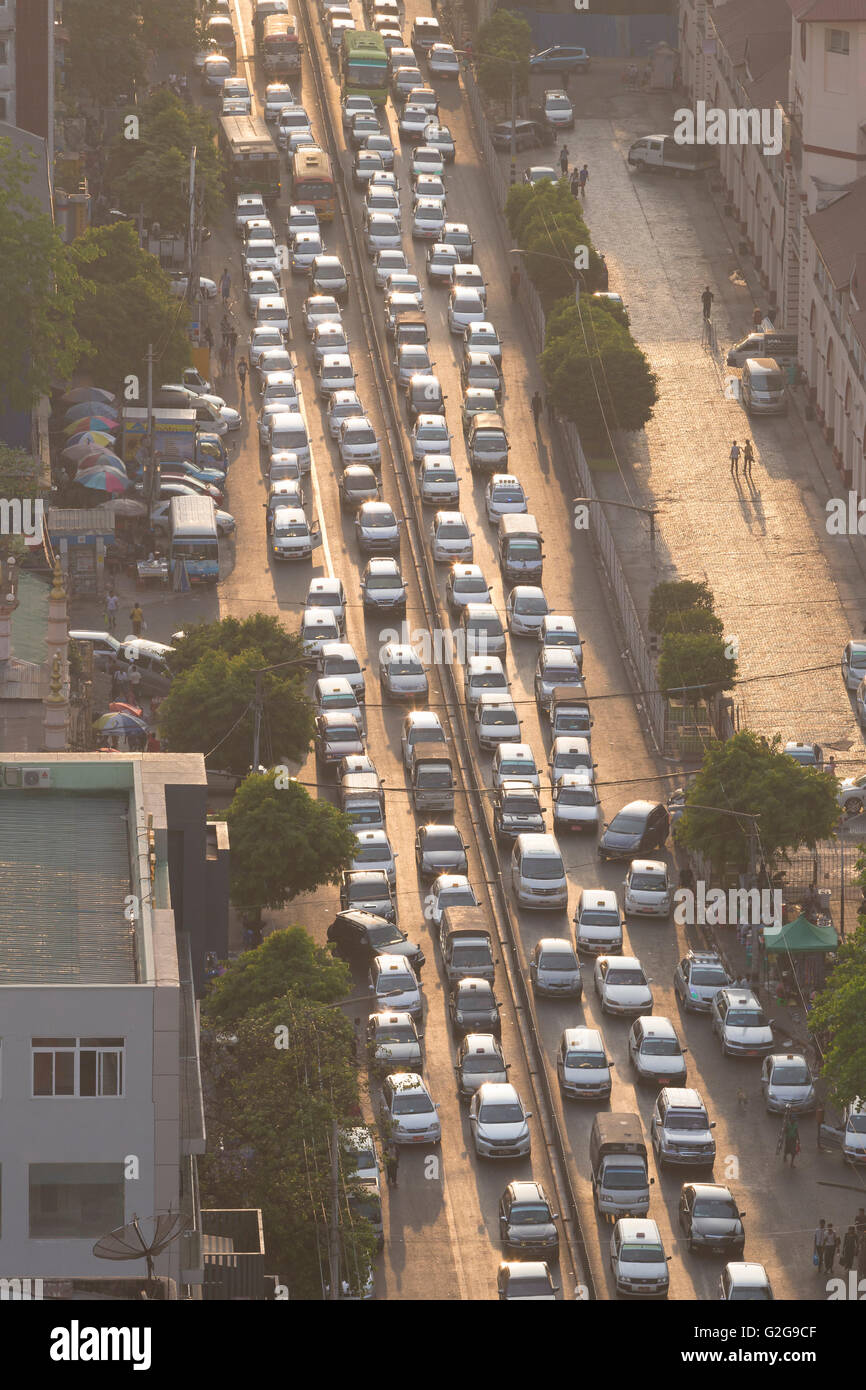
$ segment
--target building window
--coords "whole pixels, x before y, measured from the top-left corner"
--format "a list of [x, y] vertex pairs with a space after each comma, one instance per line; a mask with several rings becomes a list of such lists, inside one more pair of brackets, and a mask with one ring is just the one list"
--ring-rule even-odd
[[850, 36], [849, 31], [830, 28], [825, 30], [825, 48], [827, 52], [843, 55], [849, 55]]
[[8, 44], [6, 40], [0, 40], [0, 66], [4, 66], [8, 64]]
[[82, 1239], [100, 1236], [124, 1224], [124, 1169], [121, 1163], [63, 1163], [59, 1164], [30, 1164], [29, 1169], [29, 1236], [35, 1239]]
[[[7, 96], [0, 96], [0, 120], [5, 121], [7, 120], [8, 109]], [[1, 4], [3, 0], [0, 0]]]
[[800, 23], [800, 44], [801, 60], [805, 62], [807, 47], [807, 32], [805, 23]]
[[32, 1043], [33, 1097], [121, 1097], [124, 1093], [124, 1071], [125, 1041], [120, 1038], [33, 1038]]

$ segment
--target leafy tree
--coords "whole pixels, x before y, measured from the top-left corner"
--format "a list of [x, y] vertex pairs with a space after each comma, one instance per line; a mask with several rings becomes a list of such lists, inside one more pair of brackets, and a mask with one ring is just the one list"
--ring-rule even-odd
[[263, 908], [278, 909], [300, 893], [311, 892], [323, 883], [338, 883], [341, 871], [349, 866], [358, 845], [347, 816], [325, 800], [313, 799], [299, 783], [290, 780], [285, 786], [273, 769], [265, 774], [252, 774], [240, 785], [226, 814], [231, 838], [231, 899], [237, 905], [260, 914]]
[[146, 55], [140, 27], [141, 0], [64, 0], [63, 29], [66, 39], [64, 69], [70, 90], [100, 106], [114, 103], [119, 98], [131, 94], [136, 84], [144, 79]]
[[697, 607], [670, 612], [666, 620], [664, 630], [665, 634], [708, 634], [720, 638], [723, 633], [723, 625], [721, 620], [716, 614], [705, 609]]
[[[229, 963], [226, 973], [213, 980], [203, 1004], [203, 1015], [208, 1027], [233, 1033], [242, 1020], [254, 1010], [284, 995], [321, 1004], [333, 1004], [351, 994], [352, 982], [349, 967], [324, 948], [318, 947], [301, 925], [270, 933], [259, 948], [248, 951]], [[236, 849], [232, 842], [232, 856]]]
[[68, 247], [69, 260], [80, 280], [81, 290], [77, 323], [82, 341], [84, 361], [100, 384], [121, 388], [124, 376], [135, 373], [143, 384], [146, 380], [146, 353], [149, 344], [153, 344], [161, 380], [177, 380], [190, 361], [190, 344], [179, 316], [178, 301], [170, 294], [168, 278], [155, 257], [139, 248], [137, 234], [129, 223], [118, 223], [113, 226], [90, 228]]
[[[331, 1149], [334, 1127], [360, 1117], [357, 1074], [353, 1060], [353, 1035], [350, 1021], [338, 1011], [289, 993], [266, 1001], [237, 1022], [231, 1045], [208, 1037], [201, 1049], [209, 1097], [209, 1152], [198, 1161], [203, 1204], [219, 1207], [259, 1207], [262, 1211], [270, 1264], [297, 1300], [321, 1298], [328, 1278], [328, 1225], [331, 1208]], [[356, 1288], [364, 1286], [374, 1255], [376, 1238], [368, 1221], [347, 1218], [347, 1195], [358, 1186], [343, 1167], [340, 1234], [342, 1274]]]
[[217, 651], [233, 658], [250, 647], [261, 653], [264, 665], [268, 666], [303, 658], [303, 648], [299, 634], [290, 632], [282, 627], [277, 617], [258, 612], [244, 619], [228, 617], [218, 621], [195, 624], [186, 629], [184, 637], [178, 640], [172, 660], [172, 672], [177, 674], [190, 669], [208, 652]]
[[510, 102], [513, 70], [518, 95], [526, 93], [529, 83], [529, 59], [532, 48], [531, 30], [526, 20], [506, 10], [498, 10], [480, 27], [476, 49], [478, 60], [478, 79], [483, 92], [491, 100]]
[[527, 273], [548, 309], [565, 296], [573, 297], [575, 280], [574, 247], [587, 247], [588, 265], [582, 273], [581, 286], [589, 291], [604, 287], [604, 272], [602, 260], [594, 247], [579, 204], [563, 181], [546, 182], [536, 186], [516, 185], [510, 190], [506, 207], [506, 216], [518, 246], [528, 253], [522, 256]]
[[[27, 500], [35, 500], [40, 494], [40, 481], [41, 461], [21, 449], [9, 447], [0, 442], [0, 498]], [[0, 533], [0, 559], [12, 555], [17, 559], [27, 550], [22, 536]]]
[[27, 410], [57, 380], [69, 377], [82, 350], [75, 326], [75, 309], [80, 287], [65, 247], [51, 220], [27, 190], [35, 164], [35, 154], [14, 151], [9, 139], [0, 138], [0, 399], [16, 410]]
[[191, 49], [195, 45], [197, 9], [196, 0], [137, 0], [141, 19], [141, 39], [154, 53], [173, 48]]
[[214, 121], [206, 110], [184, 101], [168, 89], [160, 88], [139, 107], [140, 138], [136, 140], [117, 139], [111, 149], [106, 176], [113, 197], [120, 206], [142, 208], [148, 222], [158, 221], [163, 228], [184, 233], [189, 220], [188, 203], [189, 164], [191, 148], [196, 147], [196, 186], [203, 191], [205, 219], [217, 219], [224, 200], [223, 166], [216, 146]]
[[647, 358], [624, 329], [595, 301], [582, 300], [579, 305], [564, 303], [548, 316], [544, 351], [541, 358], [542, 371], [548, 392], [557, 410], [568, 419], [575, 421], [590, 445], [607, 438], [607, 429], [637, 430], [645, 425], [657, 400], [657, 379], [650, 369]]
[[651, 631], [659, 633], [665, 630], [670, 613], [698, 607], [710, 612], [714, 609], [714, 597], [707, 583], [703, 581], [682, 580], [680, 581], [665, 581], [655, 586], [650, 596], [649, 615], [649, 626]]
[[665, 696], [678, 695], [684, 692], [692, 698], [730, 688], [736, 676], [737, 665], [735, 660], [726, 655], [726, 644], [719, 635], [699, 632], [676, 632], [666, 632], [663, 638], [661, 654], [658, 665], [659, 684]]
[[783, 751], [779, 735], [769, 742], [750, 731], [742, 731], [723, 743], [714, 744], [706, 753], [702, 767], [689, 790], [678, 833], [683, 843], [705, 855], [720, 874], [728, 864], [743, 872], [749, 866], [749, 822], [691, 805], [747, 812], [758, 816], [757, 827], [760, 847], [768, 864], [803, 845], [810, 847], [833, 834], [839, 815], [836, 799], [837, 785], [833, 777], [802, 767]]
[[[217, 649], [205, 653], [194, 665], [174, 676], [169, 693], [161, 703], [158, 717], [161, 732], [175, 751], [204, 752], [208, 765], [243, 776], [250, 767], [254, 728], [255, 673], [268, 665], [259, 649], [248, 646], [232, 657]], [[310, 746], [314, 728], [314, 715], [296, 671], [264, 673], [261, 677], [263, 727], [276, 757], [295, 761], [303, 759]]]
[[[808, 1017], [809, 1032], [821, 1035], [824, 1057], [821, 1073], [828, 1085], [831, 1098], [842, 1107], [857, 1097], [866, 1095], [866, 923], [861, 915], [856, 931], [840, 943], [835, 964]], [[866, 886], [865, 862], [862, 853], [858, 863], [861, 886]]]

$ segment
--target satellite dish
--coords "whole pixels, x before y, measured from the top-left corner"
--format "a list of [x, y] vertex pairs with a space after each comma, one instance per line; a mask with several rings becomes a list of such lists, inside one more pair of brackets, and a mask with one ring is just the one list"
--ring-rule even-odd
[[153, 1281], [153, 1262], [170, 1244], [191, 1227], [190, 1219], [183, 1213], [170, 1211], [145, 1218], [134, 1216], [132, 1222], [108, 1233], [99, 1239], [92, 1248], [92, 1253], [95, 1257], [115, 1261], [147, 1260], [147, 1280]]

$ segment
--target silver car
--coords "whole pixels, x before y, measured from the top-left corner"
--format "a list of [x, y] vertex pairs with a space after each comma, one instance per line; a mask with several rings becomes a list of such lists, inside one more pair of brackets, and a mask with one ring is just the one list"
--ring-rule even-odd
[[339, 440], [340, 456], [344, 465], [359, 462], [369, 463], [374, 469], [381, 466], [381, 447], [369, 418], [364, 416], [354, 416], [342, 421]]
[[761, 1075], [761, 1087], [766, 1110], [771, 1113], [784, 1113], [789, 1109], [796, 1113], [805, 1113], [814, 1109], [817, 1101], [813, 1080], [809, 1067], [804, 1056], [800, 1054], [771, 1054], [763, 1060]]
[[417, 704], [425, 703], [428, 696], [428, 679], [420, 658], [411, 645], [402, 643], [387, 643], [382, 650], [379, 664], [381, 681], [384, 693], [392, 699], [410, 700]]
[[367, 1040], [369, 1061], [373, 1070], [380, 1074], [384, 1070], [393, 1071], [395, 1067], [420, 1068], [422, 1064], [422, 1049], [420, 1037], [411, 1015], [405, 1012], [389, 1011], [369, 1015], [367, 1026]]
[[505, 1061], [500, 1042], [493, 1034], [469, 1033], [459, 1044], [455, 1069], [460, 1097], [469, 1100], [484, 1083], [503, 1084], [507, 1082], [508, 1065]]
[[358, 844], [358, 848], [349, 867], [354, 870], [371, 868], [383, 870], [392, 886], [396, 883], [396, 858], [386, 831], [382, 829], [359, 829], [354, 832]]
[[321, 320], [315, 324], [311, 337], [311, 344], [314, 364], [317, 368], [327, 353], [347, 352], [349, 348], [349, 337], [346, 328], [341, 319], [332, 320]]
[[534, 990], [540, 995], [563, 996], [581, 998], [583, 990], [579, 961], [571, 941], [566, 938], [552, 938], [544, 938], [536, 943], [530, 962], [530, 979]]
[[324, 241], [320, 232], [312, 230], [296, 232], [289, 245], [289, 261], [290, 269], [293, 274], [300, 274], [308, 272], [315, 259], [324, 252]]
[[528, 1123], [532, 1113], [525, 1110], [515, 1087], [510, 1084], [484, 1082], [476, 1091], [470, 1103], [469, 1122], [476, 1154], [480, 1157], [499, 1158], [527, 1157], [531, 1150], [531, 1136]]
[[398, 553], [400, 548], [400, 527], [391, 507], [386, 501], [364, 503], [355, 517], [355, 532], [361, 553]]
[[310, 295], [304, 302], [302, 309], [302, 315], [306, 332], [311, 338], [318, 324], [326, 322], [342, 323], [340, 306], [332, 295]]
[[380, 1117], [385, 1131], [395, 1144], [438, 1144], [441, 1140], [441, 1126], [438, 1114], [438, 1107], [433, 1101], [427, 1086], [418, 1073], [403, 1072], [391, 1074], [385, 1078], [380, 1106]]
[[385, 248], [377, 252], [374, 262], [374, 281], [378, 288], [385, 289], [391, 271], [408, 271], [408, 262], [404, 251], [396, 248]]
[[410, 438], [413, 458], [416, 462], [430, 454], [445, 454], [450, 456], [452, 437], [443, 414], [424, 414], [417, 417], [410, 431]]
[[550, 610], [542, 589], [538, 586], [518, 585], [510, 592], [506, 601], [506, 618], [509, 631], [514, 635], [536, 636], [543, 620]]
[[433, 560], [438, 563], [472, 562], [474, 553], [473, 534], [463, 513], [458, 511], [440, 511], [434, 516], [430, 531]]
[[355, 390], [337, 391], [331, 395], [328, 408], [328, 429], [332, 438], [339, 439], [343, 422], [348, 419], [365, 416], [365, 411], [359, 396]]
[[418, 471], [419, 492], [423, 503], [441, 506], [446, 503], [455, 506], [459, 503], [460, 482], [453, 460], [448, 454], [429, 454], [422, 458]]

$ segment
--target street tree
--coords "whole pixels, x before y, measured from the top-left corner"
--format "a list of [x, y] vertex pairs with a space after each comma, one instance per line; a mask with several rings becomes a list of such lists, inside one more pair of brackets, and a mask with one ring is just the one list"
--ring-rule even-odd
[[141, 16], [142, 0], [64, 0], [63, 19], [65, 80], [72, 94], [82, 97], [99, 106], [111, 105], [121, 97], [131, 95], [136, 85], [145, 77], [146, 51], [141, 32]]
[[536, 186], [516, 185], [510, 190], [506, 206], [506, 217], [515, 240], [524, 253], [522, 258], [527, 274], [541, 297], [546, 309], [551, 309], [560, 299], [573, 297], [576, 272], [574, 264], [576, 247], [584, 248], [586, 265], [581, 271], [581, 286], [588, 291], [604, 288], [605, 273], [602, 259], [594, 247], [578, 201], [573, 197], [565, 183], [545, 181]]
[[285, 629], [274, 615], [257, 612], [241, 620], [231, 616], [216, 621], [193, 624], [185, 629], [184, 636], [176, 641], [172, 662], [172, 670], [175, 675], [190, 669], [207, 653], [216, 651], [232, 658], [250, 647], [261, 653], [263, 666], [270, 666], [303, 658], [303, 647], [299, 634]]
[[[819, 993], [808, 1016], [808, 1025], [811, 1033], [820, 1037], [823, 1054], [821, 1074], [827, 1084], [831, 1098], [841, 1107], [858, 1097], [866, 1097], [866, 923], [861, 915], [856, 930], [840, 943], [835, 963], [823, 989]], [[866, 886], [862, 854], [858, 863], [860, 886]]]
[[642, 428], [650, 418], [658, 397], [656, 376], [651, 370], [646, 356], [631, 339], [630, 334], [594, 301], [582, 299], [579, 305], [564, 302], [549, 315], [541, 364], [547, 391], [558, 412], [578, 425], [586, 445], [592, 448], [606, 441], [609, 433], [617, 429], [632, 431]]
[[721, 620], [715, 613], [698, 607], [672, 611], [665, 621], [664, 633], [677, 635], [688, 634], [707, 634], [720, 638], [723, 633], [723, 625]]
[[[36, 500], [41, 493], [40, 480], [41, 462], [24, 450], [0, 444], [0, 499]], [[23, 536], [0, 531], [0, 559], [12, 556], [17, 560], [26, 550]]]
[[0, 401], [14, 410], [26, 411], [55, 381], [69, 378], [83, 349], [74, 323], [80, 287], [74, 266], [48, 212], [42, 210], [30, 187], [36, 168], [35, 154], [14, 150], [8, 138], [0, 138]]
[[148, 224], [157, 221], [163, 229], [184, 233], [189, 221], [189, 174], [191, 149], [196, 148], [196, 184], [203, 201], [202, 211], [205, 221], [215, 222], [224, 204], [223, 165], [217, 148], [215, 123], [208, 111], [184, 101], [167, 88], [159, 88], [139, 108], [139, 139], [129, 140], [120, 135], [111, 148], [106, 169], [106, 183], [115, 202], [122, 207], [141, 208]]
[[[727, 644], [718, 632], [665, 631], [658, 665], [659, 685], [663, 693], [669, 697], [684, 694], [688, 700], [696, 700], [731, 688], [736, 677], [737, 662], [728, 652]], [[706, 618], [711, 620], [713, 616], [706, 614]]]
[[[203, 752], [208, 766], [244, 777], [251, 765], [255, 717], [256, 673], [268, 664], [259, 649], [248, 647], [232, 656], [217, 650], [207, 651], [195, 664], [174, 676], [169, 692], [160, 704], [158, 718], [160, 731], [175, 752]], [[292, 762], [303, 760], [309, 749], [314, 729], [314, 714], [298, 671], [268, 672], [260, 677], [264, 742], [278, 758]]]
[[146, 354], [150, 343], [158, 353], [156, 368], [164, 381], [178, 380], [190, 360], [190, 346], [183, 322], [179, 319], [177, 299], [170, 293], [169, 280], [156, 258], [139, 248], [136, 230], [127, 222], [91, 228], [68, 246], [69, 260], [80, 281], [80, 296], [77, 308], [77, 326], [82, 342], [82, 357], [95, 379], [105, 386], [124, 391], [125, 378], [133, 374], [141, 384], [139, 394], [131, 403], [142, 404], [147, 376]]
[[[213, 980], [203, 1005], [203, 1012], [208, 1027], [232, 1033], [243, 1019], [253, 1011], [285, 995], [322, 1004], [332, 1004], [351, 995], [352, 981], [349, 967], [326, 949], [317, 945], [301, 925], [270, 932], [261, 945], [229, 962], [225, 973]], [[233, 840], [230, 853], [236, 854]]]
[[170, 49], [191, 50], [196, 43], [197, 25], [197, 0], [136, 0], [140, 16], [140, 31], [142, 42], [154, 53], [164, 53]]
[[506, 10], [497, 10], [479, 29], [477, 46], [478, 62], [478, 80], [484, 94], [491, 100], [510, 103], [513, 73], [518, 96], [526, 93], [529, 83], [529, 59], [532, 48], [532, 36], [530, 26], [525, 19]]
[[678, 836], [686, 846], [704, 854], [719, 875], [728, 866], [742, 873], [750, 866], [750, 821], [699, 807], [750, 813], [757, 816], [756, 852], [770, 865], [803, 845], [810, 847], [833, 835], [839, 816], [836, 798], [837, 785], [833, 777], [803, 767], [782, 751], [782, 740], [777, 734], [771, 742], [746, 729], [708, 749], [702, 766], [688, 792], [685, 811], [678, 825]]
[[263, 774], [252, 773], [238, 789], [227, 812], [231, 841], [231, 897], [234, 904], [258, 916], [264, 908], [279, 909], [300, 893], [309, 893], [324, 883], [338, 883], [341, 871], [349, 867], [358, 846], [348, 817], [325, 799], [313, 799], [300, 783], [286, 779], [276, 769]]
[[700, 608], [712, 613], [714, 606], [714, 597], [706, 581], [679, 580], [681, 581], [665, 581], [656, 585], [651, 592], [648, 618], [650, 631], [660, 633], [666, 630], [668, 619], [671, 614], [694, 608]]

